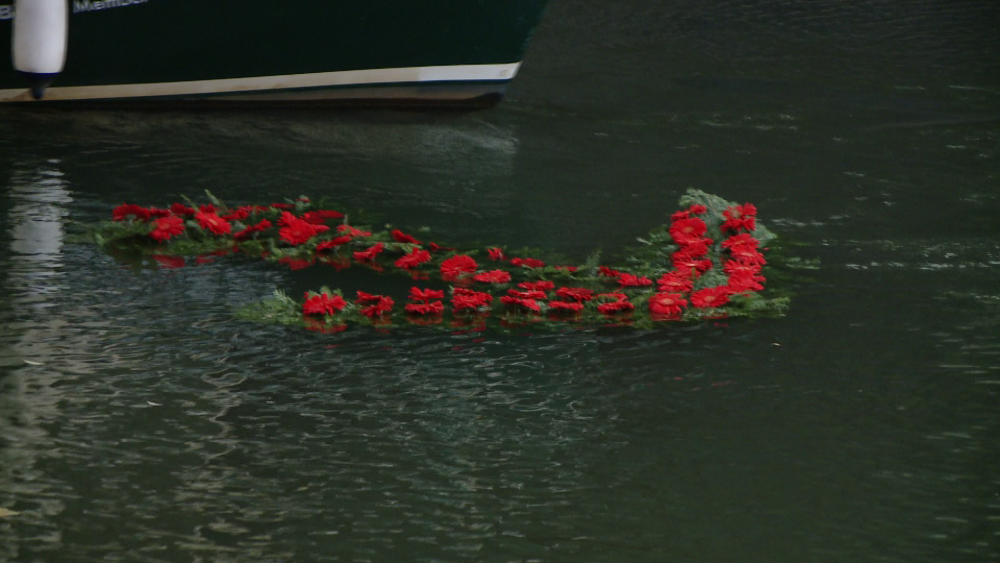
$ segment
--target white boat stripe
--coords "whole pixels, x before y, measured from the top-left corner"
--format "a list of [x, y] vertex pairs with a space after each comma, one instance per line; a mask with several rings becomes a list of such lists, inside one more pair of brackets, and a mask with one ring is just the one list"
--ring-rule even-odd
[[[515, 76], [522, 63], [521, 62], [505, 64], [440, 66], [376, 69], [207, 80], [136, 84], [58, 87], [58, 78], [55, 85], [46, 90], [44, 101], [81, 99], [140, 98], [144, 97], [219, 94], [242, 92], [342, 86], [456, 81], [507, 81]], [[0, 101], [31, 101], [30, 94], [26, 87], [22, 89], [0, 89]]]

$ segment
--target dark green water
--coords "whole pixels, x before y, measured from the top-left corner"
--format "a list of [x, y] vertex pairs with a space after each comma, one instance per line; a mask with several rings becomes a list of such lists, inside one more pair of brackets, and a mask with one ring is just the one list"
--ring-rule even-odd
[[[971, 562], [1000, 561], [1000, 4], [992, 1], [875, 2], [563, 2], [554, 2], [506, 103], [493, 110], [468, 114], [276, 112], [144, 113], [0, 111], [0, 507], [20, 513], [0, 518], [0, 561], [299, 562]], [[289, 272], [271, 265], [233, 261], [169, 270], [130, 271], [89, 246], [64, 243], [70, 223], [101, 220], [121, 201], [161, 205], [208, 189], [230, 202], [256, 202], [325, 194], [402, 227], [430, 226], [443, 240], [543, 247], [580, 259], [597, 246], [612, 253], [666, 219], [687, 186], [757, 204], [762, 218], [803, 257], [820, 259], [822, 268], [782, 285], [796, 294], [788, 317], [633, 332], [578, 331], [561, 334], [449, 334], [415, 329], [384, 335], [360, 329], [329, 337], [235, 320], [232, 310], [272, 292], [339, 283], [332, 271]]]

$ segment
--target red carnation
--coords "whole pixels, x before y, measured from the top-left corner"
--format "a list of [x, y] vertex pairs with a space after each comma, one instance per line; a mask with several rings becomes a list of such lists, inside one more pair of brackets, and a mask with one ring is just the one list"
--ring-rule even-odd
[[363, 251], [356, 251], [352, 253], [355, 260], [364, 262], [365, 261], [370, 261], [374, 260], [376, 256], [384, 250], [384, 244], [380, 242]]
[[722, 230], [727, 230], [732, 232], [736, 232], [742, 229], [747, 231], [751, 231], [755, 230], [755, 217], [757, 213], [756, 207], [753, 204], [748, 203], [729, 208], [723, 211], [723, 215], [726, 219], [722, 226]]
[[344, 214], [337, 211], [327, 210], [315, 210], [313, 211], [309, 211], [302, 214], [302, 219], [312, 224], [324, 224], [327, 220], [343, 218]]
[[196, 211], [192, 208], [180, 203], [174, 203], [169, 208], [170, 212], [176, 215], [193, 217]]
[[463, 288], [455, 288], [452, 293], [452, 306], [456, 313], [467, 309], [473, 311], [477, 311], [482, 307], [488, 307], [494, 297], [488, 293], [480, 292]]
[[687, 302], [679, 293], [665, 293], [661, 292], [654, 295], [649, 301], [649, 308], [651, 313], [655, 316], [672, 317], [678, 315], [682, 312], [682, 308], [687, 306]]
[[566, 287], [562, 287], [556, 290], [556, 296], [565, 299], [579, 302], [590, 301], [593, 297], [593, 291], [585, 288]]
[[670, 235], [677, 244], [682, 245], [702, 243], [706, 240], [704, 237], [707, 227], [704, 221], [698, 218], [685, 218], [673, 222], [669, 229]]
[[619, 271], [605, 266], [599, 266], [599, 275], [603, 277], [614, 278], [618, 278], [623, 273]]
[[539, 304], [535, 299], [521, 298], [513, 296], [502, 296], [500, 300], [502, 304], [511, 309], [515, 309], [525, 311], [542, 312]]
[[522, 291], [514, 289], [509, 289], [508, 292], [509, 295], [520, 299], [544, 299], [547, 297], [545, 292], [536, 290]]
[[492, 247], [488, 249], [488, 254], [490, 259], [494, 261], [502, 261], [506, 259], [502, 249], [498, 247]]
[[416, 267], [430, 260], [431, 257], [428, 251], [420, 249], [415, 249], [394, 262], [396, 267], [408, 269]]
[[545, 266], [545, 262], [537, 259], [531, 258], [514, 258], [510, 261], [513, 266], [520, 266], [528, 268], [537, 268]]
[[689, 292], [693, 287], [693, 282], [690, 278], [677, 272], [667, 272], [656, 281], [660, 292], [675, 293], [680, 293]]
[[653, 282], [647, 277], [627, 273], [623, 273], [618, 276], [618, 283], [623, 287], [641, 287], [653, 285]]
[[292, 245], [300, 245], [309, 241], [314, 236], [330, 229], [324, 225], [314, 225], [299, 218], [284, 210], [281, 215], [279, 221], [283, 226], [279, 231], [279, 237], [286, 242]]
[[442, 261], [440, 268], [442, 275], [445, 279], [455, 278], [464, 274], [475, 272], [478, 266], [474, 259], [467, 255], [457, 255]]
[[556, 313], [560, 313], [564, 312], [569, 313], [575, 313], [583, 310], [584, 306], [583, 302], [549, 301], [548, 306], [551, 312]]
[[442, 299], [444, 296], [444, 290], [422, 289], [415, 287], [411, 287], [409, 296], [411, 300], [420, 300], [427, 301], [433, 299]]
[[321, 252], [331, 250], [341, 245], [346, 244], [352, 241], [352, 238], [348, 236], [340, 236], [330, 240], [319, 243], [316, 246], [316, 251]]
[[156, 219], [153, 223], [153, 229], [150, 233], [150, 237], [161, 243], [168, 240], [173, 236], [182, 234], [185, 230], [184, 221], [181, 217], [173, 216], [169, 216]]
[[519, 283], [518, 287], [528, 291], [540, 291], [545, 292], [554, 288], [555, 286], [554, 282], [547, 280], [539, 280], [537, 281], [527, 281]]
[[201, 211], [195, 214], [195, 219], [203, 229], [207, 230], [216, 235], [222, 235], [230, 233], [232, 229], [231, 224], [220, 217], [214, 212]]
[[473, 276], [473, 280], [477, 282], [498, 284], [505, 283], [509, 283], [511, 280], [511, 275], [507, 272], [503, 270], [494, 270], [492, 271], [479, 273]]
[[702, 289], [691, 294], [691, 303], [694, 307], [701, 308], [721, 307], [728, 303], [731, 290], [723, 285], [718, 287], [714, 287]]
[[621, 300], [601, 304], [597, 306], [598, 311], [606, 315], [634, 310], [634, 304], [626, 300]]
[[303, 314], [308, 315], [333, 315], [341, 311], [347, 304], [345, 300], [338, 295], [331, 296], [326, 293], [322, 293], [309, 296], [309, 292], [307, 292], [305, 301], [303, 304]]
[[442, 301], [431, 301], [433, 302], [421, 303], [409, 303], [405, 305], [405, 312], [410, 314], [421, 315], [438, 315], [443, 313], [444, 306]]
[[348, 225], [342, 224], [337, 226], [336, 230], [343, 235], [354, 237], [367, 237], [371, 236], [371, 231], [363, 231]]
[[131, 214], [136, 220], [147, 221], [151, 218], [151, 212], [147, 209], [135, 204], [121, 204], [112, 211], [112, 217], [114, 221], [125, 221]]
[[262, 232], [272, 227], [272, 223], [266, 219], [262, 219], [258, 224], [244, 228], [244, 229], [234, 234], [234, 240], [241, 241], [248, 239], [254, 232]]
[[355, 301], [359, 304], [368, 305], [361, 309], [360, 313], [365, 316], [371, 318], [378, 317], [391, 312], [394, 302], [389, 296], [371, 294], [361, 291], [357, 291], [358, 299]]
[[401, 243], [421, 244], [421, 242], [410, 235], [405, 233], [398, 229], [391, 231], [391, 235], [394, 240]]

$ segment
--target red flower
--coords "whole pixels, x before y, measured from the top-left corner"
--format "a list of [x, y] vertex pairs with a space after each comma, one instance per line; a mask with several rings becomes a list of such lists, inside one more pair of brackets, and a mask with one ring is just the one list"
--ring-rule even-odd
[[692, 278], [699, 276], [712, 267], [712, 261], [707, 259], [699, 260], [683, 258], [673, 260], [673, 265], [677, 273]]
[[510, 261], [513, 266], [520, 266], [528, 268], [536, 268], [545, 266], [545, 262], [537, 259], [531, 258], [514, 258]]
[[619, 292], [610, 292], [596, 295], [595, 298], [599, 300], [610, 300], [621, 301], [629, 299], [626, 294]]
[[249, 216], [255, 209], [251, 206], [241, 206], [231, 213], [222, 217], [224, 219], [228, 221], [241, 221]]
[[408, 269], [416, 267], [430, 260], [431, 257], [428, 251], [420, 249], [415, 249], [394, 262], [396, 267]]
[[703, 214], [707, 212], [707, 207], [701, 204], [694, 204], [689, 207], [688, 211], [692, 214]]
[[675, 293], [680, 293], [689, 292], [693, 287], [693, 281], [689, 278], [677, 272], [667, 272], [657, 280], [658, 288], [660, 292]]
[[114, 221], [125, 221], [129, 216], [133, 216], [136, 220], [149, 221], [152, 215], [149, 210], [135, 204], [121, 204], [112, 211], [112, 217]]
[[502, 261], [506, 259], [502, 249], [498, 247], [492, 247], [488, 249], [489, 258], [494, 261]]
[[150, 233], [151, 238], [159, 242], [164, 242], [176, 235], [183, 234], [185, 230], [184, 221], [181, 217], [174, 216], [170, 216], [156, 219], [153, 223], [153, 229]]
[[762, 276], [757, 276], [750, 273], [739, 272], [732, 274], [728, 277], [727, 287], [733, 293], [741, 293], [749, 291], [761, 291], [765, 288], [760, 282], [765, 280]]
[[653, 284], [652, 280], [644, 276], [637, 276], [633, 274], [623, 273], [618, 278], [618, 283], [623, 287], [641, 287], [654, 285]]
[[455, 278], [463, 274], [475, 272], [478, 266], [474, 259], [467, 255], [458, 255], [447, 259], [442, 262], [440, 268], [442, 275], [445, 279], [451, 278]]
[[549, 300], [548, 307], [552, 313], [576, 313], [582, 311], [585, 306], [582, 302], [551, 301]]
[[700, 259], [707, 255], [708, 251], [708, 246], [702, 242], [703, 243], [694, 243], [682, 246], [675, 252], [671, 255], [675, 260], [683, 258], [692, 259]]
[[171, 256], [160, 254], [153, 254], [153, 258], [161, 267], [170, 269], [184, 267], [186, 262], [183, 256]]
[[371, 236], [371, 231], [363, 231], [348, 225], [342, 224], [337, 226], [337, 232], [348, 236], [355, 237], [367, 237]]
[[292, 245], [300, 245], [306, 243], [315, 235], [328, 231], [329, 227], [325, 225], [315, 225], [310, 223], [291, 214], [290, 212], [283, 211], [278, 222], [285, 226], [279, 229], [279, 237], [286, 242]]
[[231, 224], [220, 217], [215, 213], [202, 211], [195, 214], [195, 219], [203, 229], [207, 230], [214, 234], [219, 235], [229, 234], [232, 229]]
[[401, 243], [421, 244], [421, 242], [410, 235], [405, 233], [400, 230], [396, 229], [396, 230], [391, 231], [391, 235], [394, 240]]
[[234, 234], [234, 239], [237, 241], [242, 241], [247, 239], [255, 232], [262, 232], [272, 227], [272, 223], [266, 219], [262, 219], [257, 225], [249, 226]]
[[286, 256], [278, 260], [278, 262], [287, 266], [293, 270], [298, 270], [307, 268], [311, 266], [315, 263], [315, 259], [298, 259]]
[[303, 314], [308, 315], [333, 315], [341, 311], [347, 304], [345, 300], [338, 295], [331, 296], [326, 293], [315, 294], [311, 296], [306, 291], [306, 298], [303, 304]]
[[444, 290], [423, 289], [425, 290], [415, 287], [411, 287], [409, 297], [411, 300], [418, 301], [428, 301], [432, 299], [442, 299], [444, 296]]
[[509, 289], [508, 292], [509, 295], [520, 299], [545, 299], [547, 296], [544, 291], [531, 290], [527, 291], [521, 291], [514, 289]]
[[288, 203], [271, 203], [270, 206], [277, 209], [289, 211], [295, 209], [295, 205]]
[[654, 294], [649, 301], [649, 307], [651, 314], [655, 316], [672, 317], [678, 315], [682, 312], [682, 308], [687, 306], [687, 302], [679, 293], [666, 293], [662, 292]]
[[535, 299], [521, 298], [513, 296], [502, 296], [500, 300], [502, 304], [511, 309], [515, 309], [525, 311], [541, 312], [540, 306]]
[[613, 278], [618, 278], [623, 273], [619, 271], [605, 266], [599, 266], [599, 275], [604, 277]]
[[673, 222], [669, 229], [670, 235], [677, 244], [682, 245], [702, 243], [706, 240], [704, 237], [707, 227], [704, 221], [698, 218], [685, 218]]
[[714, 287], [702, 289], [691, 294], [691, 303], [694, 307], [701, 308], [705, 308], [720, 307], [728, 303], [731, 291], [728, 287], [722, 286]]
[[405, 305], [405, 312], [410, 314], [421, 315], [439, 315], [443, 313], [444, 306], [442, 301], [430, 301], [432, 302], [420, 303], [409, 303]]
[[463, 288], [455, 288], [452, 293], [452, 306], [456, 313], [465, 310], [478, 311], [483, 307], [488, 307], [494, 297], [488, 293], [480, 292]]
[[597, 308], [600, 313], [607, 315], [634, 310], [634, 304], [626, 300], [622, 300], [620, 301], [616, 301], [600, 304]]
[[391, 312], [394, 302], [389, 296], [371, 294], [361, 291], [357, 292], [358, 297], [356, 303], [367, 305], [361, 309], [360, 313], [365, 316], [371, 318], [378, 317]]
[[363, 251], [357, 251], [353, 252], [354, 259], [358, 261], [373, 261], [377, 255], [383, 251], [384, 247], [383, 243], [380, 242]]
[[556, 296], [561, 298], [579, 302], [590, 301], [593, 297], [593, 291], [585, 288], [561, 287], [556, 292]]
[[302, 219], [312, 224], [324, 224], [327, 220], [343, 218], [343, 213], [331, 210], [316, 210], [312, 211], [309, 211], [302, 214]]
[[545, 292], [554, 288], [555, 286], [554, 282], [547, 280], [539, 280], [537, 281], [527, 281], [519, 283], [518, 287], [528, 291], [538, 291]]
[[319, 243], [316, 246], [316, 251], [321, 252], [331, 250], [341, 245], [351, 242], [352, 238], [348, 236], [340, 236], [330, 240]]
[[501, 270], [494, 270], [492, 271], [480, 273], [473, 276], [473, 280], [477, 282], [501, 284], [502, 283], [507, 283], [511, 281], [511, 276], [508, 272]]
[[735, 233], [741, 229], [748, 231], [755, 231], [755, 217], [757, 213], [756, 207], [753, 204], [748, 203], [729, 208], [723, 211], [723, 215], [726, 219], [722, 226], [722, 230], [727, 230]]
[[174, 203], [169, 208], [170, 212], [176, 215], [184, 216], [193, 217], [196, 211], [192, 208], [180, 203]]

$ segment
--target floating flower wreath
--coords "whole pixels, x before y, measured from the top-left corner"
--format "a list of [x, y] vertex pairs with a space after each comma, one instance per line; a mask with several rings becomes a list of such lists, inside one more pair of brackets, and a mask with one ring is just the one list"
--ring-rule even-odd
[[[659, 323], [724, 317], [781, 314], [788, 299], [763, 297], [766, 244], [776, 237], [757, 220], [757, 207], [748, 203], [739, 205], [697, 190], [689, 190], [668, 223], [641, 239], [620, 267], [601, 265], [596, 253], [582, 265], [553, 265], [536, 256], [519, 256], [499, 246], [464, 250], [419, 240], [416, 236], [390, 227], [380, 231], [348, 223], [348, 215], [305, 197], [289, 202], [229, 208], [208, 193], [210, 202], [199, 206], [176, 203], [165, 209], [125, 203], [113, 209], [112, 219], [92, 231], [94, 240], [113, 253], [138, 252], [141, 257], [150, 256], [162, 267], [185, 266], [192, 255], [196, 264], [225, 254], [238, 253], [278, 262], [295, 269], [326, 263], [339, 270], [354, 265], [406, 275], [416, 281], [405, 296], [378, 295], [361, 291], [350, 297], [328, 287], [306, 292], [300, 302], [277, 290], [274, 297], [243, 308], [239, 313], [244, 318], [299, 325], [322, 332], [340, 332], [353, 322], [383, 327], [405, 324], [481, 329], [491, 317], [506, 325], [530, 323], [575, 323], [618, 324], [646, 327]], [[428, 286], [432, 283], [448, 284], [447, 290]]]

